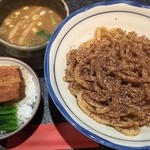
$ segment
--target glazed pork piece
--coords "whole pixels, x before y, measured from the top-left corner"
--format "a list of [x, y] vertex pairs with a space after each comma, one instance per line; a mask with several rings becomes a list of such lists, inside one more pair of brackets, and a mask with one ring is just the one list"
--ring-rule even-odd
[[0, 102], [15, 101], [17, 101], [23, 99], [25, 96], [25, 85], [20, 68], [16, 66], [0, 66]]

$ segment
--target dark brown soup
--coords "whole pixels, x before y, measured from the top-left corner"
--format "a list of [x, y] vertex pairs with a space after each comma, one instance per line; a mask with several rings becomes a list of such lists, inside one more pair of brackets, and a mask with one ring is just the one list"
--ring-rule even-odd
[[53, 9], [45, 6], [36, 6], [29, 5], [22, 7], [15, 10], [10, 13], [3, 21], [0, 27], [0, 38], [2, 38], [4, 40], [16, 45], [27, 46], [33, 46], [38, 45], [45, 42], [49, 39], [51, 35], [63, 18]]

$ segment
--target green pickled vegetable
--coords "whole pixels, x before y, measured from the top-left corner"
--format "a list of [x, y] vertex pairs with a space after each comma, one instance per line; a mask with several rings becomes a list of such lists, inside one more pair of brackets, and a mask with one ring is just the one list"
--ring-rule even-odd
[[0, 104], [0, 133], [5, 133], [15, 131], [17, 128], [18, 130], [18, 124], [17, 111], [17, 107], [11, 104]]
[[48, 40], [49, 40], [49, 39], [51, 36], [51, 34], [48, 34], [43, 28], [41, 31], [40, 29], [37, 33], [36, 31], [36, 35], [38, 35]]
[[18, 126], [14, 125], [15, 126], [8, 124], [4, 124], [6, 125], [1, 125], [0, 128], [0, 132], [4, 132], [5, 133], [14, 131], [18, 129]]
[[9, 105], [11, 104], [7, 105], [9, 104], [5, 105], [0, 105], [0, 115], [5, 114], [9, 114], [16, 113], [17, 112], [17, 108], [13, 105]]
[[10, 119], [14, 120], [12, 119], [17, 119], [17, 116], [15, 112], [14, 114], [8, 115], [0, 115], [0, 121], [7, 120], [9, 121], [9, 119], [12, 120]]

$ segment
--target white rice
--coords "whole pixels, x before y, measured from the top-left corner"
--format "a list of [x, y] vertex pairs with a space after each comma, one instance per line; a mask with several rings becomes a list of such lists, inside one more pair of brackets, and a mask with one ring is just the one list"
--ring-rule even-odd
[[25, 91], [25, 96], [26, 94], [25, 98], [14, 104], [16, 105], [18, 109], [17, 113], [18, 119], [18, 125], [20, 126], [25, 123], [31, 118], [33, 111], [34, 104], [36, 103], [37, 93], [36, 87], [34, 82], [33, 77], [29, 72], [21, 67], [20, 67], [25, 83], [26, 86]]

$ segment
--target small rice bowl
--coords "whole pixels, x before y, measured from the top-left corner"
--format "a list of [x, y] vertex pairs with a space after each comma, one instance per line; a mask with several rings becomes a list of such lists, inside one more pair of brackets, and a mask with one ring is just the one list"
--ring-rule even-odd
[[17, 59], [6, 57], [0, 57], [0, 66], [18, 66], [20, 69], [22, 73], [23, 78], [25, 82], [26, 87], [25, 88], [25, 97], [21, 100], [17, 102], [13, 103], [17, 108], [18, 110], [17, 109], [18, 126], [19, 128], [15, 131], [8, 133], [6, 133], [0, 134], [0, 140], [6, 138], [7, 138], [12, 135], [16, 133], [22, 129], [28, 124], [35, 114], [39, 106], [40, 102], [41, 95], [40, 84], [37, 76], [33, 70], [28, 65], [21, 61]]

